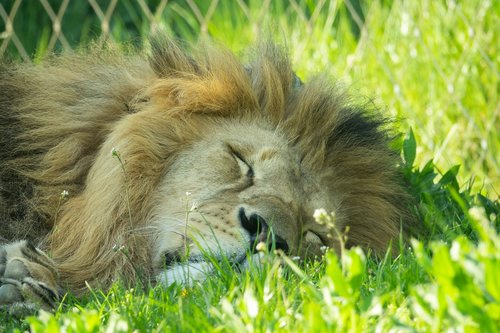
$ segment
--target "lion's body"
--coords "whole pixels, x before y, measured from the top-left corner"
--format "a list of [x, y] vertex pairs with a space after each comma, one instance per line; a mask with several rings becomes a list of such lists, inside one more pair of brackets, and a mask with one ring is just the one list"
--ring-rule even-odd
[[[338, 239], [327, 235], [330, 231], [316, 224], [312, 217], [315, 208], [336, 212], [336, 225], [341, 232], [348, 226], [348, 243], [383, 253], [391, 241], [397, 240], [407, 217], [405, 197], [396, 168], [397, 156], [388, 148], [389, 140], [383, 128], [384, 123], [375, 113], [350, 106], [323, 77], [299, 86], [286, 57], [280, 49], [272, 45], [264, 45], [248, 66], [244, 66], [228, 52], [208, 45], [191, 56], [169, 40], [154, 41], [152, 56], [126, 55], [107, 46], [98, 46], [84, 53], [56, 56], [39, 64], [4, 65], [0, 74], [0, 241], [33, 240], [53, 258], [62, 285], [76, 291], [84, 288], [86, 280], [106, 287], [117, 277], [134, 280], [139, 266], [145, 276], [168, 279], [159, 263], [172, 264], [186, 245], [196, 244], [240, 257], [258, 228], [254, 224], [254, 216], [264, 216], [266, 223], [256, 222], [259, 227], [270, 227], [283, 241], [290, 253], [316, 252], [324, 245], [338, 249]], [[187, 227], [194, 229], [198, 236], [188, 236]], [[193, 249], [193, 258], [201, 254]]]

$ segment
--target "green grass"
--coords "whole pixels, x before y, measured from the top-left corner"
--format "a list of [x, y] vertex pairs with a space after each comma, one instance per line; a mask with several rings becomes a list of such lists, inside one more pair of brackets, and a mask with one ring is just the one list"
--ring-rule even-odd
[[[396, 258], [377, 259], [356, 249], [347, 251], [339, 258], [328, 252], [324, 261], [299, 265], [289, 258], [270, 254], [262, 265], [242, 273], [233, 271], [229, 265], [224, 265], [208, 280], [188, 288], [179, 285], [129, 290], [118, 284], [108, 293], [95, 290], [85, 299], [66, 298], [55, 314], [42, 313], [22, 321], [0, 313], [0, 330], [46, 332], [156, 331], [289, 332], [312, 331], [376, 331], [439, 332], [443, 331], [500, 332], [500, 205], [498, 201], [499, 179], [500, 79], [500, 1], [377, 1], [344, 3], [326, 1], [323, 7], [318, 7], [319, 1], [297, 1], [295, 5], [274, 1], [267, 7], [260, 1], [248, 0], [245, 13], [235, 2], [221, 1], [205, 27], [201, 25], [185, 2], [172, 0], [162, 24], [173, 33], [189, 40], [196, 39], [202, 29], [237, 52], [256, 39], [259, 26], [289, 45], [295, 68], [304, 81], [316, 74], [326, 73], [342, 80], [354, 95], [372, 98], [385, 114], [398, 119], [397, 127], [405, 135], [397, 143], [404, 160], [401, 167], [418, 203], [418, 212], [426, 230], [419, 240], [402, 246], [402, 254]], [[109, 33], [118, 41], [148, 34], [148, 27], [136, 1], [119, 1]], [[73, 46], [100, 32], [98, 20], [89, 14], [77, 27], [63, 20], [63, 28]], [[42, 22], [36, 31], [20, 19], [19, 36], [34, 36], [27, 51], [41, 57], [50, 38], [49, 26]], [[35, 20], [40, 10], [27, 6], [23, 18]], [[198, 1], [202, 14], [207, 12], [210, 3]], [[68, 7], [68, 18], [78, 14], [77, 9]], [[16, 51], [10, 46], [7, 53], [16, 57]]]
[[139, 289], [126, 289], [117, 283], [109, 293], [94, 291], [84, 300], [66, 299], [55, 314], [42, 313], [23, 322], [7, 318], [7, 329], [23, 329], [29, 326], [32, 332], [70, 332], [191, 331], [252, 332], [350, 331], [359, 332], [396, 330], [441, 332], [447, 330], [473, 332], [496, 332], [500, 330], [500, 237], [481, 207], [473, 207], [465, 212], [476, 242], [462, 234], [450, 242], [437, 241], [428, 243], [415, 241], [396, 258], [377, 259], [366, 255], [356, 248], [343, 252], [340, 258], [330, 251], [326, 253], [323, 261], [298, 266], [291, 258], [269, 254], [259, 266], [254, 266], [242, 273], [235, 272], [225, 262], [210, 279], [187, 288], [179, 285], [152, 288], [147, 291]]

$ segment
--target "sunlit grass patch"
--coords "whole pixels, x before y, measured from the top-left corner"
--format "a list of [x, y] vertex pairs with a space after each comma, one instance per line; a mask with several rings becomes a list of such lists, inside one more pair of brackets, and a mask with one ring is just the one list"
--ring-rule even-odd
[[33, 332], [59, 331], [76, 332], [176, 331], [262, 332], [267, 331], [289, 332], [306, 331], [386, 331], [395, 329], [439, 332], [448, 330], [473, 332], [478, 331], [494, 332], [500, 329], [500, 290], [497, 283], [500, 273], [500, 237], [481, 208], [475, 207], [470, 210], [475, 232], [481, 240], [477, 243], [461, 236], [450, 243], [432, 242], [429, 246], [417, 240], [397, 258], [382, 260], [368, 256], [358, 248], [347, 250], [340, 258], [332, 252], [326, 253], [324, 262], [298, 265], [292, 259], [270, 254], [257, 266], [252, 266], [242, 273], [215, 274], [205, 281], [187, 288], [183, 286], [157, 287], [144, 291], [124, 288], [118, 284], [105, 294], [97, 292], [83, 301], [67, 300], [62, 309], [55, 314], [43, 313], [27, 320]]

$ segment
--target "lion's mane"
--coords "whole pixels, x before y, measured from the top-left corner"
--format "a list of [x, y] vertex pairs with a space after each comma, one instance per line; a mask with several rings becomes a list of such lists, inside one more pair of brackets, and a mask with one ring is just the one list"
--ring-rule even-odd
[[[264, 42], [252, 52], [253, 56], [244, 65], [225, 49], [207, 43], [191, 52], [168, 39], [159, 37], [152, 39], [149, 53], [119, 50], [110, 44], [101, 42], [83, 51], [49, 57], [40, 64], [3, 64], [0, 73], [0, 235], [6, 240], [27, 238], [42, 244], [57, 264], [62, 281], [76, 291], [85, 286], [85, 280], [107, 285], [116, 277], [116, 272], [130, 280], [136, 278], [138, 268], [147, 271], [150, 266], [147, 241], [149, 215], [155, 203], [153, 194], [162, 177], [179, 154], [195, 141], [208, 123], [221, 119], [260, 118], [287, 134], [291, 144], [301, 153], [302, 163], [309, 169], [327, 174], [325, 185], [337, 193], [342, 209], [337, 212], [337, 220], [349, 227], [349, 243], [366, 246], [383, 253], [391, 240], [397, 239], [403, 221], [407, 216], [405, 197], [396, 168], [398, 156], [388, 148], [390, 139], [383, 120], [372, 111], [354, 105], [325, 77], [317, 77], [299, 88], [284, 49]], [[125, 256], [115, 250], [121, 247], [128, 251]], [[70, 193], [66, 199], [63, 191]]]

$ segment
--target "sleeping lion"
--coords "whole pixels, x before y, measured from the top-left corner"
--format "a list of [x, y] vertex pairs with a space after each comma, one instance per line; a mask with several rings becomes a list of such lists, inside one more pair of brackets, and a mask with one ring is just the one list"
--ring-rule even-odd
[[[340, 251], [339, 235], [346, 234], [346, 246], [359, 246], [383, 255], [392, 243], [392, 249], [413, 223], [409, 213], [407, 196], [397, 169], [398, 155], [389, 148], [391, 138], [384, 120], [376, 111], [354, 105], [327, 77], [318, 76], [303, 84], [293, 72], [285, 49], [272, 43], [260, 43], [242, 63], [229, 51], [207, 42], [188, 47], [159, 35], [150, 40], [148, 52], [120, 51], [111, 44], [99, 42], [84, 51], [52, 56], [38, 64], [1, 64], [0, 72], [0, 303], [5, 307], [52, 308], [65, 292], [83, 293], [88, 285], [106, 289], [117, 279], [132, 283], [140, 278], [155, 283], [185, 282], [189, 279], [201, 279], [214, 269], [205, 254], [243, 266], [257, 256], [257, 243], [304, 259], [320, 256], [325, 247]], [[317, 223], [313, 216], [318, 207], [335, 214], [334, 226]], [[193, 276], [185, 277], [187, 267]]]

